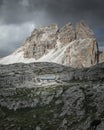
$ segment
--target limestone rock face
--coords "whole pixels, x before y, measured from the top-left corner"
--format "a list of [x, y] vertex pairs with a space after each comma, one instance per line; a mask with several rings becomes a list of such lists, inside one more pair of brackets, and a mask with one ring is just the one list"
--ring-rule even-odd
[[88, 39], [79, 40], [75, 40], [75, 42], [68, 47], [65, 52], [66, 56], [65, 61], [66, 63], [64, 64], [69, 65], [75, 68], [89, 67], [93, 65], [97, 64], [98, 60], [97, 58], [98, 58], [97, 54], [99, 52], [97, 52], [98, 50], [96, 41], [93, 39], [92, 39], [86, 38]]
[[55, 25], [52, 25], [44, 27], [40, 27], [39, 29], [35, 29], [32, 33], [30, 37], [26, 40], [26, 42], [24, 46], [26, 46], [24, 50], [24, 57], [27, 58], [31, 58], [31, 57], [36, 59], [36, 60], [43, 56], [44, 54], [48, 53], [49, 50], [55, 48], [57, 37], [57, 33], [58, 29], [57, 25], [53, 24]]
[[[58, 29], [57, 25], [53, 25], [45, 27], [39, 28], [41, 29], [35, 30], [32, 34], [32, 36], [26, 41], [29, 43], [27, 48], [25, 50], [25, 57], [29, 58], [33, 57], [36, 59], [37, 59], [41, 58], [44, 54], [48, 54], [48, 53], [51, 49], [55, 49], [55, 51], [62, 50], [60, 49], [64, 50], [60, 57], [57, 61], [52, 58], [53, 60], [54, 61], [50, 60], [52, 62], [56, 61], [54, 62], [62, 64], [69, 66], [80, 68], [85, 67], [89, 67], [98, 63], [98, 46], [93, 32], [89, 27], [84, 21], [81, 21], [80, 23], [76, 25], [76, 28], [73, 27], [71, 23], [66, 24], [66, 25], [59, 30]], [[59, 53], [55, 56], [58, 57]], [[27, 44], [26, 42], [25, 44]], [[49, 61], [48, 59], [47, 61]]]
[[66, 45], [64, 44], [68, 44], [72, 41], [75, 40], [75, 31], [71, 23], [66, 24], [64, 27], [61, 28], [58, 35], [58, 39], [61, 44]]
[[104, 62], [104, 49], [101, 53], [100, 51], [99, 58], [99, 62], [101, 62], [99, 63]]
[[[21, 62], [29, 63], [32, 62], [52, 62], [61, 64], [73, 67], [77, 67], [80, 68], [85, 67], [89, 67], [98, 63], [98, 46], [97, 41], [92, 30], [84, 23], [86, 22], [80, 22], [80, 23], [75, 26], [77, 27], [73, 27], [71, 23], [66, 24], [65, 26], [60, 29], [57, 28], [59, 27], [55, 24], [44, 27], [41, 27], [33, 31], [30, 37], [28, 37], [23, 46], [14, 53], [11, 55], [7, 57], [0, 60], [0, 64], [6, 64]], [[15, 59], [15, 61], [13, 62], [10, 61], [13, 59]]]
[[89, 27], [84, 21], [79, 22], [76, 26], [76, 38], [79, 39], [84, 39], [88, 38], [95, 39], [94, 33], [93, 32]]

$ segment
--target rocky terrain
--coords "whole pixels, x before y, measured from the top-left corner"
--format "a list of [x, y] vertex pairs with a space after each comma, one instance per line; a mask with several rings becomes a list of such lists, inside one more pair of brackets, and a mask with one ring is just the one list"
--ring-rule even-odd
[[0, 130], [104, 130], [104, 63], [101, 63], [89, 68], [77, 69], [73, 69], [73, 68], [53, 63], [43, 63], [41, 62], [39, 63], [23, 64], [23, 63], [7, 65], [0, 65]]
[[81, 21], [74, 27], [70, 22], [60, 29], [58, 27], [56, 24], [51, 25], [34, 29], [30, 36], [26, 40], [23, 45], [12, 54], [4, 58], [0, 59], [0, 130], [104, 130], [104, 62], [104, 51], [100, 52], [98, 46], [97, 40], [95, 37], [93, 32], [85, 22]]
[[0, 64], [9, 64], [18, 63], [22, 62], [22, 63], [41, 62], [52, 62], [72, 67], [77, 68], [89, 67], [97, 64], [98, 62], [99, 64], [99, 59], [100, 57], [100, 62], [103, 62], [102, 57], [99, 53], [99, 51], [98, 44], [93, 32], [87, 24], [83, 21], [81, 21], [75, 26], [74, 26], [70, 23], [67, 24], [63, 27], [59, 29], [57, 25], [55, 24], [44, 27], [41, 27], [37, 29], [34, 29], [30, 36], [27, 38], [23, 45], [12, 54], [8, 56], [3, 58], [0, 60]]
[[100, 62], [104, 61], [104, 50], [103, 48], [102, 52], [99, 53], [99, 62], [102, 63]]

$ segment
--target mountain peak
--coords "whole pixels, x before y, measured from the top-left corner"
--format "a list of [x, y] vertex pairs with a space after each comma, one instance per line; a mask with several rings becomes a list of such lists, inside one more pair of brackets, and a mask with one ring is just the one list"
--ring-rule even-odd
[[77, 24], [85, 26], [88, 26], [84, 20], [82, 20], [77, 23]]
[[91, 38], [95, 38], [94, 33], [90, 28], [85, 22], [85, 20], [84, 22], [83, 20], [79, 22], [76, 26], [76, 31], [77, 39], [82, 39], [89, 38], [93, 39]]
[[[27, 63], [34, 62], [53, 62], [77, 68], [88, 67], [89, 67], [98, 63], [98, 46], [97, 41], [92, 30], [89, 27], [84, 21], [80, 21], [76, 26], [76, 28], [74, 27], [73, 26], [70, 22], [64, 26], [60, 29], [58, 28], [57, 24], [53, 24], [46, 26], [39, 27], [38, 29], [34, 29], [34, 30], [31, 34], [31, 36], [27, 38], [23, 46], [20, 48], [14, 53], [9, 56], [2, 59], [0, 61], [1, 64], [7, 64], [19, 62], [23, 62]], [[15, 60], [15, 61], [13, 60], [14, 58]]]
[[55, 24], [51, 24], [47, 26], [40, 26], [38, 29], [38, 30], [46, 32], [51, 31], [57, 31], [58, 29], [58, 25], [54, 23]]

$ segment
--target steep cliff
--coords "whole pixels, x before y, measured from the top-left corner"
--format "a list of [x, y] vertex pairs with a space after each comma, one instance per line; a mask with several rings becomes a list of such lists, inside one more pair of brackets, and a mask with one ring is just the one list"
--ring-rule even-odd
[[23, 46], [18, 49], [12, 54], [0, 60], [0, 64], [9, 64], [21, 62], [25, 63], [36, 62], [51, 62], [58, 63], [64, 65], [70, 66], [76, 68], [89, 67], [94, 65], [98, 63], [98, 46], [97, 41], [92, 30], [90, 29], [88, 25], [85, 24], [85, 22], [81, 21], [74, 28], [73, 25], [70, 23], [66, 24], [65, 26], [60, 29], [57, 28], [59, 27], [55, 24], [44, 27], [39, 27], [41, 28], [36, 29], [32, 32], [31, 36], [27, 38], [23, 45]]
[[104, 48], [103, 51], [99, 53], [99, 61], [100, 63], [104, 62]]

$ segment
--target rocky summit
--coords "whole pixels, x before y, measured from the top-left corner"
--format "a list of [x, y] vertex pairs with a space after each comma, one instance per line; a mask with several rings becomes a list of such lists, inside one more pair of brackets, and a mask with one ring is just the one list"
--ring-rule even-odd
[[73, 26], [70, 22], [60, 29], [59, 29], [57, 25], [55, 24], [44, 27], [39, 27], [38, 29], [34, 29], [30, 36], [26, 40], [23, 45], [12, 54], [4, 58], [0, 59], [0, 130], [104, 130], [104, 51], [100, 53], [97, 42], [93, 32], [85, 22], [82, 21], [75, 26]]
[[39, 63], [23, 64], [23, 63], [7, 65], [0, 65], [0, 130], [104, 130], [104, 63], [99, 64], [90, 68], [76, 69], [60, 65], [53, 63], [43, 63]]
[[[8, 64], [17, 63], [24, 62], [22, 63], [41, 62], [52, 62], [68, 66], [72, 67], [77, 68], [89, 67], [97, 64], [98, 62], [99, 64], [99, 58], [103, 56], [99, 56], [99, 53], [98, 44], [93, 32], [89, 27], [84, 21], [80, 21], [76, 26], [74, 26], [70, 23], [66, 24], [65, 26], [60, 29], [58, 27], [56, 24], [54, 24], [44, 27], [40, 27], [37, 29], [33, 29], [35, 30], [31, 33], [31, 37], [30, 35], [19, 49], [18, 49], [12, 54], [8, 56], [3, 58], [0, 60], [0, 64]], [[100, 60], [101, 62], [103, 61], [101, 60]]]

